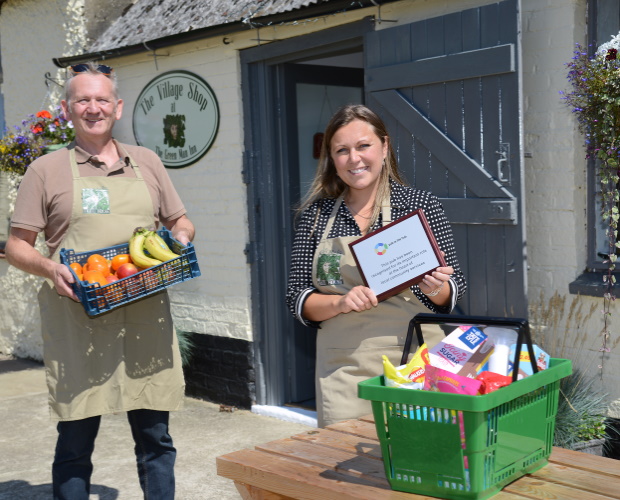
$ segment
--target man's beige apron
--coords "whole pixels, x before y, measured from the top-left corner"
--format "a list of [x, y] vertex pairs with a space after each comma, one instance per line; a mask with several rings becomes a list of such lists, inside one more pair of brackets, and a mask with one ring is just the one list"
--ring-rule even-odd
[[[138, 409], [175, 410], [181, 408], [184, 392], [184, 382], [179, 351], [170, 313], [168, 295], [164, 291], [94, 318], [88, 316], [80, 303], [59, 295], [46, 279], [39, 293], [46, 373], [52, 418], [62, 420], [76, 420], [113, 412]], [[67, 232], [58, 248], [73, 248], [76, 252], [89, 251], [127, 242], [137, 226], [152, 227], [154, 223], [151, 196], [138, 166], [131, 160], [136, 177], [80, 177], [74, 151], [71, 147], [70, 158], [73, 180], [73, 204], [71, 221]], [[88, 213], [86, 198], [94, 190], [109, 201], [109, 213]], [[57, 251], [52, 257], [56, 261], [60, 261]]]
[[[396, 367], [400, 362], [409, 322], [417, 313], [429, 311], [408, 288], [399, 294], [381, 302], [379, 306], [366, 311], [341, 314], [322, 322], [317, 334], [316, 389], [317, 419], [320, 427], [372, 413], [370, 401], [357, 398], [357, 383], [383, 373], [382, 355], [386, 355]], [[313, 285], [322, 293], [343, 295], [356, 286], [364, 284], [349, 246], [350, 242], [357, 240], [359, 236], [328, 238], [342, 200], [342, 196], [336, 202], [313, 259]], [[340, 279], [332, 284], [319, 283], [316, 272], [325, 260], [340, 260]], [[444, 335], [439, 326], [429, 326], [424, 329], [425, 340], [429, 346], [435, 345]], [[385, 204], [382, 209], [383, 225], [391, 222], [391, 208]]]

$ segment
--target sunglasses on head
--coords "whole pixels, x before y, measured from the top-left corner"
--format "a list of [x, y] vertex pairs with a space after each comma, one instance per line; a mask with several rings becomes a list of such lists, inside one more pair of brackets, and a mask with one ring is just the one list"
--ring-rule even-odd
[[[70, 69], [73, 74], [79, 74], [77, 73], [87, 72], [89, 69], [89, 65], [85, 64], [79, 64], [71, 66], [70, 65]], [[102, 75], [109, 76], [114, 70], [110, 67], [106, 65], [96, 65], [95, 67]]]

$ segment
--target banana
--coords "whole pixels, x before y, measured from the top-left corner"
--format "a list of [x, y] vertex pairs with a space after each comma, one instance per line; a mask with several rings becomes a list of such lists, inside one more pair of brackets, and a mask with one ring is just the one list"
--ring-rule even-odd
[[142, 228], [137, 228], [134, 233], [129, 242], [129, 253], [134, 264], [141, 268], [149, 268], [161, 264], [163, 261], [146, 256], [144, 252], [144, 244], [148, 231]]
[[148, 231], [144, 241], [144, 247], [147, 252], [154, 257], [165, 262], [178, 257], [178, 255], [171, 251], [163, 239], [153, 231]]
[[173, 249], [169, 247], [165, 240], [155, 231], [153, 231], [154, 238], [159, 242], [162, 247], [170, 250], [174, 253], [177, 254], [176, 250]]

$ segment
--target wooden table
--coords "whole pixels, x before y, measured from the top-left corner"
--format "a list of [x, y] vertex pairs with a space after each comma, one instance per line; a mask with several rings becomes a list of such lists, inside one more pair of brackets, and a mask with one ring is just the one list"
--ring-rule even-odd
[[[418, 500], [432, 497], [392, 491], [385, 477], [380, 448], [372, 416], [332, 425], [325, 429], [313, 429], [294, 436], [260, 445], [253, 450], [240, 450], [217, 458], [217, 474], [233, 480], [243, 500], [277, 500], [296, 499], [319, 500], [380, 500], [387, 499]], [[540, 499], [545, 500], [591, 500], [620, 499], [620, 461], [554, 447], [548, 464], [536, 472], [522, 477], [507, 486], [492, 499], [500, 500]]]

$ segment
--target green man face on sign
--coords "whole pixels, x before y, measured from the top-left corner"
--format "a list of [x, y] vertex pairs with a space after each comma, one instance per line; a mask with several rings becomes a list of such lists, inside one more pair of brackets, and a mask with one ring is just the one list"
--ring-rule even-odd
[[185, 115], [167, 115], [164, 119], [164, 143], [170, 147], [183, 147], [185, 144]]

